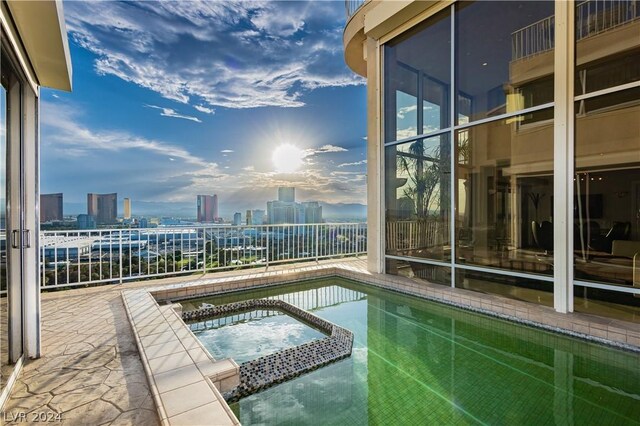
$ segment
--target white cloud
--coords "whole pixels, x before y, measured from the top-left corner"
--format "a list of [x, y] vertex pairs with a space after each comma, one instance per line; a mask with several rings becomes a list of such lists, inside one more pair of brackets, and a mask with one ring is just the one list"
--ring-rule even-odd
[[163, 111], [159, 114], [162, 116], [183, 119], [196, 122], [201, 123], [202, 121], [196, 117], [184, 115], [179, 113], [173, 109], [169, 108], [162, 107], [154, 105], [150, 105], [146, 104], [145, 107], [156, 109]]
[[409, 106], [400, 108], [397, 112], [397, 118], [402, 119], [404, 119], [409, 112], [412, 112], [417, 110], [417, 106], [416, 105], [413, 105]]
[[344, 163], [338, 165], [337, 167], [341, 167], [340, 168], [349, 166], [353, 166], [362, 165], [367, 163], [367, 162], [366, 158], [365, 160], [361, 160], [356, 162]]
[[417, 135], [417, 128], [412, 126], [402, 129], [397, 129], [396, 136], [397, 140], [403, 139], [415, 136]]
[[203, 113], [210, 114], [215, 114], [215, 110], [211, 108], [208, 108], [204, 106], [200, 105], [194, 105], [194, 108], [199, 111]]
[[[42, 109], [43, 173], [45, 182], [52, 182], [51, 175], [56, 174], [55, 182], [70, 181], [69, 186], [51, 189], [67, 191], [71, 194], [86, 191], [116, 191], [125, 185], [130, 194], [137, 199], [149, 201], [192, 202], [196, 194], [209, 192], [212, 187], [220, 188], [219, 193], [225, 204], [237, 208], [260, 208], [268, 200], [275, 198], [278, 186], [291, 185], [297, 187], [300, 200], [314, 200], [332, 202], [366, 202], [364, 189], [365, 180], [364, 175], [337, 171], [327, 162], [307, 165], [303, 171], [293, 174], [281, 174], [270, 171], [259, 170], [253, 165], [244, 166], [238, 173], [230, 173], [228, 167], [194, 154], [170, 141], [147, 138], [128, 132], [101, 127], [97, 129], [84, 123], [85, 117], [77, 110], [58, 102], [41, 101]], [[333, 145], [324, 145], [310, 153], [344, 152], [344, 148]], [[87, 176], [79, 184], [76, 177], [80, 174]], [[66, 167], [59, 167], [59, 161], [65, 161]]]
[[96, 151], [109, 151], [118, 152], [128, 150], [144, 151], [166, 157], [171, 161], [179, 160], [189, 165], [209, 169], [218, 167], [215, 163], [211, 163], [179, 146], [162, 141], [141, 137], [125, 131], [103, 130], [94, 130], [80, 124], [77, 111], [64, 105], [52, 104], [45, 101], [41, 101], [43, 113], [41, 115], [42, 124], [46, 129], [46, 145], [73, 150], [77, 156], [84, 156]]
[[97, 56], [94, 68], [99, 75], [111, 75], [158, 93], [167, 99], [190, 104], [200, 112], [212, 113], [215, 106], [230, 108], [250, 108], [267, 106], [298, 107], [303, 106], [302, 96], [307, 91], [324, 87], [339, 87], [364, 84], [364, 80], [350, 71], [344, 63], [342, 49], [343, 7], [337, 2], [260, 2], [256, 1], [192, 2], [138, 2], [134, 4], [114, 2], [68, 2], [66, 10], [67, 26], [74, 41]]
[[329, 144], [325, 144], [319, 148], [308, 149], [304, 151], [304, 157], [308, 157], [313, 156], [319, 154], [329, 153], [342, 152], [347, 152], [348, 150], [342, 147], [337, 146]]
[[229, 149], [225, 149], [220, 151], [222, 153], [232, 153], [235, 151], [233, 150]]

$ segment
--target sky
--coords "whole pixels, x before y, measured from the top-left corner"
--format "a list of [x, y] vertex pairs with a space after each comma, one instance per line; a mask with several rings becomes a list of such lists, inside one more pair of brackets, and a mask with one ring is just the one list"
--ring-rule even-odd
[[[64, 9], [73, 69], [73, 91], [69, 93], [43, 88], [41, 96], [41, 193], [64, 193], [65, 204], [86, 205], [86, 193], [118, 193], [120, 214], [124, 196], [132, 199], [134, 215], [136, 202], [192, 203], [195, 209], [196, 194], [218, 194], [222, 214], [264, 207], [267, 200], [275, 199], [278, 185], [296, 186], [299, 201], [317, 200], [333, 203], [366, 203], [366, 82], [344, 64], [342, 38], [345, 19], [344, 1], [279, 2], [237, 1], [150, 1], [133, 3], [65, 1]], [[303, 165], [296, 171], [283, 173], [281, 165], [288, 160], [272, 156], [282, 144], [295, 147]]]

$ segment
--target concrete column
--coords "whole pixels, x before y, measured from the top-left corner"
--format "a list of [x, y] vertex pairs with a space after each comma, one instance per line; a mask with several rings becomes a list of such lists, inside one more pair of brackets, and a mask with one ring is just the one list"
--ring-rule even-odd
[[573, 186], [574, 164], [574, 74], [575, 57], [574, 26], [575, 3], [571, 1], [556, 1], [555, 6], [555, 45], [554, 58], [555, 64], [554, 87], [554, 208], [553, 222], [554, 230], [554, 307], [556, 311], [564, 313], [573, 312], [573, 206], [574, 190]]
[[384, 269], [384, 228], [383, 193], [384, 164], [382, 155], [383, 149], [380, 116], [381, 90], [380, 59], [377, 41], [368, 37], [364, 44], [364, 52], [367, 62], [367, 219], [368, 223], [367, 244], [367, 267], [370, 272], [381, 273]]

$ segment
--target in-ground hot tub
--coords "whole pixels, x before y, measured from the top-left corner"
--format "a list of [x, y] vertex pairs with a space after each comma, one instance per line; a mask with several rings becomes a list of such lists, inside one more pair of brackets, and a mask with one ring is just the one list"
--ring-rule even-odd
[[321, 339], [326, 336], [319, 330], [278, 309], [255, 309], [219, 317], [203, 319], [188, 323], [190, 329], [215, 359], [233, 358], [238, 364], [312, 341]]

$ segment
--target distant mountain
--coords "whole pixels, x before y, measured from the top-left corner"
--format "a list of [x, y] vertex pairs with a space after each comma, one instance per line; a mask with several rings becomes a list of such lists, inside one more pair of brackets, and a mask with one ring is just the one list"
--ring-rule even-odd
[[359, 203], [331, 203], [321, 202], [323, 213], [323, 218], [326, 220], [366, 220], [367, 214], [367, 206]]

